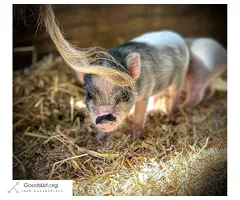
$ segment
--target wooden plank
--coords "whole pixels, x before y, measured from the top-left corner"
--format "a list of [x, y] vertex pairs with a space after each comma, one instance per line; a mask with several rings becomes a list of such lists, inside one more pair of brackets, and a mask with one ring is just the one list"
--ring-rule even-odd
[[[226, 46], [227, 40], [227, 17], [226, 6], [222, 5], [53, 5], [57, 18], [61, 24], [65, 35], [72, 43], [81, 47], [89, 47], [95, 45], [107, 48], [113, 47], [138, 35], [148, 31], [167, 29], [172, 29], [187, 37], [193, 36], [197, 37], [202, 36], [214, 37]], [[44, 54], [52, 52], [56, 52], [56, 50], [48, 35], [43, 28], [37, 35], [31, 35], [34, 29], [34, 25], [29, 27], [30, 33], [25, 29], [18, 31], [14, 36], [14, 46], [19, 46], [34, 45], [40, 54]]]

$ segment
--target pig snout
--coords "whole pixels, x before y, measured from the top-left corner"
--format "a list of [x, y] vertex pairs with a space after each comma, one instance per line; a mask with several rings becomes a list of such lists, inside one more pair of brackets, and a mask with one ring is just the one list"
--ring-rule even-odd
[[109, 115], [105, 115], [97, 117], [96, 121], [96, 125], [99, 126], [97, 127], [104, 131], [109, 131], [113, 129], [113, 128], [116, 124], [116, 117], [115, 117], [111, 114], [107, 114]]
[[114, 129], [117, 123], [117, 119], [115, 115], [114, 117], [113, 109], [108, 107], [102, 106], [104, 107], [100, 107], [96, 116], [95, 123], [100, 130], [105, 131], [110, 131]]
[[98, 116], [96, 120], [96, 124], [101, 124], [113, 122], [116, 122], [116, 117], [115, 117], [111, 114], [106, 115]]

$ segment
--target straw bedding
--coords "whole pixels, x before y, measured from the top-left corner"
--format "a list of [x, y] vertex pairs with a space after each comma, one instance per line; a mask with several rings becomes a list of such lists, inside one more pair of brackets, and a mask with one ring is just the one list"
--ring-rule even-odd
[[121, 128], [104, 140], [98, 140], [95, 136], [97, 131], [88, 116], [84, 102], [84, 90], [76, 79], [75, 73], [65, 65], [61, 58], [57, 56], [50, 55], [29, 68], [13, 72], [13, 179], [30, 179], [43, 180], [47, 179], [60, 180], [73, 179], [73, 195], [201, 195], [227, 195], [227, 101], [226, 82], [220, 79], [215, 84], [217, 91], [213, 98], [192, 109], [182, 110], [174, 121], [170, 120], [160, 111], [147, 117], [146, 126], [143, 132], [143, 139], [131, 140], [131, 116], [126, 120]]

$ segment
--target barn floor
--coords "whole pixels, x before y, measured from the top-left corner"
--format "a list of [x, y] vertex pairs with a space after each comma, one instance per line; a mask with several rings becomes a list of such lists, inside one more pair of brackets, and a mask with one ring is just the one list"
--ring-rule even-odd
[[129, 118], [120, 130], [105, 140], [97, 140], [95, 136], [97, 131], [91, 123], [84, 104], [78, 104], [83, 98], [83, 91], [75, 77], [75, 73], [62, 62], [61, 58], [49, 55], [35, 65], [27, 69], [13, 72], [13, 179], [27, 179], [44, 180], [48, 179], [59, 180], [73, 179], [73, 195], [227, 195], [227, 101], [226, 82], [220, 82], [216, 85], [219, 89], [211, 100], [198, 106], [194, 109], [189, 109], [181, 112], [174, 123], [165, 116], [159, 112], [147, 118], [146, 127], [143, 133], [143, 139], [132, 140], [130, 136], [131, 130], [131, 118]]

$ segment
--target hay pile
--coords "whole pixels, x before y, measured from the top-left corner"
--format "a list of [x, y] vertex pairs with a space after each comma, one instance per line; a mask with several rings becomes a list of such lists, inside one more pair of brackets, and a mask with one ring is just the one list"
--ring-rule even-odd
[[60, 180], [73, 179], [73, 195], [227, 195], [227, 96], [226, 91], [218, 91], [210, 101], [202, 104], [195, 109], [190, 109], [179, 114], [175, 122], [169, 121], [164, 115], [157, 113], [152, 116], [148, 116], [146, 126], [143, 133], [144, 138], [133, 141], [130, 136], [131, 130], [131, 117], [127, 120], [121, 129], [104, 141], [95, 139], [97, 130], [92, 124], [89, 118], [85, 107], [77, 102], [83, 100], [83, 91], [75, 77], [75, 73], [64, 64], [61, 58], [50, 55], [32, 67], [24, 70], [14, 72], [13, 85], [13, 179], [49, 179]]

